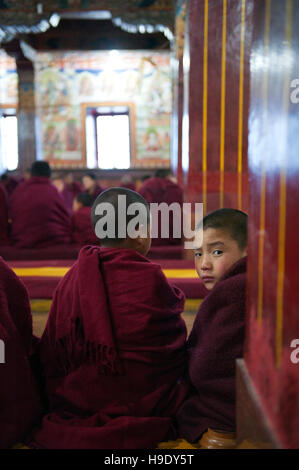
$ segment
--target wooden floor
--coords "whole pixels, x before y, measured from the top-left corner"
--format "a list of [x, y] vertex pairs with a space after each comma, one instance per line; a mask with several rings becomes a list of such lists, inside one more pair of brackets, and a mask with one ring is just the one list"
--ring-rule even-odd
[[[31, 304], [33, 319], [33, 332], [37, 337], [41, 337], [43, 333], [47, 320], [51, 304], [51, 300], [32, 300]], [[186, 323], [188, 334], [190, 333], [197, 311], [201, 301], [200, 299], [191, 299], [186, 301], [183, 317]]]

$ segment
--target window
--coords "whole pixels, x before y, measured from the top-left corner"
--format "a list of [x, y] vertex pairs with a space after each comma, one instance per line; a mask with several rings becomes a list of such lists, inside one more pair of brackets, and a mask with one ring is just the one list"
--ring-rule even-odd
[[131, 131], [132, 127], [131, 118], [131, 109], [129, 105], [100, 105], [96, 107], [86, 107], [85, 118], [86, 140], [86, 155], [87, 167], [91, 168], [110, 169], [128, 169], [131, 165], [131, 156], [132, 144]]
[[18, 166], [18, 137], [17, 122], [17, 118], [15, 114], [15, 109], [5, 109], [5, 112], [3, 109], [0, 115], [0, 164], [1, 170], [15, 170]]

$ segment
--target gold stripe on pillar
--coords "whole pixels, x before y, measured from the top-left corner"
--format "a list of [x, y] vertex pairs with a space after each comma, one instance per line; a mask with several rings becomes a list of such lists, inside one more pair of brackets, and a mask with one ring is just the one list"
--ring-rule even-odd
[[239, 93], [239, 114], [238, 137], [238, 209], [242, 211], [242, 167], [243, 145], [243, 123], [244, 101], [244, 56], [245, 34], [245, 20], [246, 0], [242, 0], [241, 20], [240, 55], [240, 70]]
[[279, 367], [281, 361], [282, 351], [283, 321], [284, 282], [285, 270], [285, 250], [286, 228], [286, 200], [287, 196], [286, 177], [287, 140], [288, 117], [289, 103], [290, 78], [291, 72], [291, 65], [287, 60], [290, 55], [292, 43], [292, 24], [293, 0], [286, 0], [286, 12], [285, 35], [285, 55], [286, 63], [283, 65], [286, 71], [284, 79], [283, 106], [283, 118], [284, 116], [283, 130], [281, 138], [284, 139], [284, 149], [282, 156], [280, 178], [279, 213], [278, 248], [278, 268], [277, 291], [276, 326], [276, 363]]
[[[266, 178], [264, 160], [263, 158], [261, 161], [261, 185], [260, 208], [259, 246], [258, 247], [258, 288], [257, 311], [257, 319], [260, 324], [262, 320], [263, 310], [263, 285], [264, 263], [264, 250], [265, 228], [266, 198]], [[266, 0], [265, 21], [264, 48], [264, 54], [266, 65], [265, 65], [263, 85], [263, 136], [264, 142], [268, 137], [268, 104], [269, 66], [267, 60], [269, 56], [270, 27], [271, 15], [271, 0]]]
[[207, 201], [207, 114], [208, 92], [208, 5], [208, 0], [205, 0], [204, 13], [204, 43], [203, 66], [203, 131], [202, 146], [203, 144], [202, 153], [202, 164], [203, 186], [203, 210], [204, 214], [206, 213]]
[[220, 140], [220, 208], [224, 207], [223, 206], [224, 177], [225, 146], [225, 109], [226, 87], [226, 41], [227, 19], [227, 0], [223, 0], [223, 15], [222, 38], [222, 62], [221, 85], [221, 117]]

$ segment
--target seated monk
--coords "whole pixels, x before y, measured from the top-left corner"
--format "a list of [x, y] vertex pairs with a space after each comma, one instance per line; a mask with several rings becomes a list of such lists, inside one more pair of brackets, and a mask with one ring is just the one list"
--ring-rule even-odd
[[91, 207], [93, 203], [92, 197], [87, 193], [80, 193], [75, 197], [73, 204], [72, 229], [72, 238], [73, 242], [82, 246], [89, 244], [94, 244], [98, 245], [99, 241], [94, 232], [91, 220]]
[[63, 200], [65, 207], [70, 215], [72, 215], [73, 209], [73, 202], [74, 198], [73, 194], [68, 188], [62, 176], [56, 173], [52, 177], [52, 182], [57, 189], [61, 196]]
[[80, 182], [74, 180], [74, 178], [73, 173], [67, 173], [64, 178], [64, 181], [69, 191], [73, 194], [73, 198], [75, 198], [79, 193], [83, 192], [83, 187]]
[[39, 419], [41, 414], [41, 404], [31, 365], [33, 351], [32, 336], [32, 319], [27, 291], [22, 283], [0, 257], [0, 385], [0, 449], [8, 448], [23, 440]]
[[0, 182], [0, 245], [7, 245], [11, 242], [9, 242], [8, 233], [8, 215], [7, 196], [6, 191], [3, 185]]
[[49, 164], [44, 161], [37, 161], [33, 163], [31, 170], [31, 178], [20, 184], [13, 194], [11, 200], [12, 238], [13, 242], [17, 247], [24, 248], [43, 248], [60, 244], [68, 244], [71, 240], [70, 234], [71, 226], [71, 221], [62, 199], [56, 188], [50, 181], [51, 170]]
[[[49, 403], [49, 409], [42, 421], [41, 427], [34, 432], [29, 445], [39, 448], [60, 448], [77, 449], [82, 448], [123, 449], [154, 448], [159, 441], [166, 438], [172, 439], [174, 430], [171, 419], [185, 395], [185, 390], [181, 383], [181, 378], [185, 371], [185, 351], [186, 327], [181, 315], [184, 308], [184, 294], [179, 289], [171, 287], [158, 264], [151, 263], [146, 257], [150, 246], [149, 227], [149, 208], [146, 202], [139, 194], [124, 188], [111, 188], [102, 193], [94, 203], [92, 211], [93, 224], [102, 246], [86, 246], [81, 249], [78, 260], [60, 283], [55, 293], [46, 328], [40, 343], [40, 354], [46, 380], [46, 393]], [[134, 215], [127, 215], [128, 208], [134, 203]], [[141, 214], [137, 221], [135, 215], [136, 210]], [[118, 214], [119, 203], [124, 210]]]
[[92, 196], [94, 202], [97, 197], [97, 196], [103, 192], [103, 188], [97, 183], [96, 176], [94, 173], [89, 173], [85, 175], [84, 175], [82, 179], [83, 185], [85, 191]]
[[127, 174], [124, 174], [121, 179], [121, 181], [120, 186], [125, 188], [130, 189], [134, 191], [136, 190], [136, 186], [132, 179], [131, 175]]
[[[235, 394], [236, 386], [235, 375], [236, 359], [242, 358], [245, 336], [246, 291], [247, 215], [240, 211], [232, 209], [221, 209], [204, 216], [199, 228], [203, 229], [203, 238], [195, 248], [195, 264], [199, 277], [210, 292], [201, 304], [193, 325], [187, 344], [189, 355], [189, 376], [191, 387], [189, 395], [177, 413], [176, 418], [180, 436], [193, 443], [197, 442], [208, 429], [221, 432], [222, 439], [225, 433], [234, 433], [236, 427], [235, 416], [236, 401]], [[227, 436], [231, 440], [231, 434]]]
[[5, 188], [9, 199], [10, 197], [20, 183], [20, 179], [6, 172], [7, 173], [2, 174], [1, 177], [1, 182]]
[[[139, 189], [138, 192], [146, 199], [148, 203], [156, 203], [158, 204], [165, 203], [170, 206], [173, 203], [178, 203], [182, 208], [183, 200], [183, 192], [180, 186], [174, 181], [170, 170], [161, 169], [156, 172], [155, 177], [146, 179]], [[172, 210], [169, 213], [169, 235], [165, 239], [161, 230], [161, 213], [159, 212], [158, 216], [157, 237], [152, 239], [152, 246], [179, 245], [182, 243], [182, 237], [176, 237], [172, 229], [174, 220]], [[182, 218], [182, 214], [180, 209], [180, 218]], [[181, 227], [182, 229], [182, 223], [180, 223]]]

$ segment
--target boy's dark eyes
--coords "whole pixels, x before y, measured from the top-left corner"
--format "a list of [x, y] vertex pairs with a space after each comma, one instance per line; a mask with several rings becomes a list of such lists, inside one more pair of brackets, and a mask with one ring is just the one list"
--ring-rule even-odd
[[196, 252], [195, 255], [195, 257], [199, 257], [203, 254], [202, 253]]
[[224, 252], [221, 250], [214, 250], [213, 254], [218, 255], [222, 254]]

